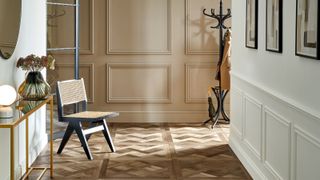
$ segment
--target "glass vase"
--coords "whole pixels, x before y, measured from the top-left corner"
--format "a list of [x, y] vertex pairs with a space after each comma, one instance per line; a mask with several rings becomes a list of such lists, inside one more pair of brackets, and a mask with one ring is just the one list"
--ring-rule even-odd
[[32, 71], [28, 73], [28, 74], [25, 81], [23, 82], [19, 88], [19, 93], [22, 97], [23, 99], [28, 100], [38, 100], [45, 99], [49, 94], [51, 89], [49, 85], [44, 79], [40, 71]]

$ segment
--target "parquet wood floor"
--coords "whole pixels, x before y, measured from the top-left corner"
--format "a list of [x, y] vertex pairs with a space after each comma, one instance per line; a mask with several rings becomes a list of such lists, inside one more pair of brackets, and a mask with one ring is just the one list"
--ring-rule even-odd
[[[93, 154], [94, 160], [88, 161], [78, 139], [74, 134], [70, 140], [65, 149], [61, 155], [54, 154], [54, 179], [63, 180], [79, 179], [94, 180], [99, 179], [122, 180], [205, 180], [211, 179], [232, 180], [247, 180], [252, 179], [229, 147], [228, 142], [229, 130], [228, 125], [218, 125], [214, 130], [195, 124], [127, 124], [117, 123], [109, 125], [116, 149], [116, 153], [111, 153], [102, 134], [98, 133], [94, 134], [89, 141], [89, 145]], [[34, 165], [48, 165], [48, 146], [37, 159]], [[61, 139], [57, 139], [54, 143], [55, 152], [60, 144]], [[46, 173], [44, 179], [49, 179], [49, 173]], [[32, 179], [36, 172], [28, 179]]]

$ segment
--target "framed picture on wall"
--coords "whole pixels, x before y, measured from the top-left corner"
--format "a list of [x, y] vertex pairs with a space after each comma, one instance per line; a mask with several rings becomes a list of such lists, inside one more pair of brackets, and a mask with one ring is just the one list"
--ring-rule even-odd
[[246, 47], [256, 49], [258, 48], [258, 8], [258, 0], [246, 0]]
[[266, 3], [267, 3], [266, 10], [266, 50], [281, 53], [282, 51], [282, 0], [267, 0]]
[[295, 47], [296, 55], [311, 58], [320, 60], [319, 59], [319, 45], [318, 43], [320, 39], [319, 38], [319, 11], [318, 13], [319, 8], [319, 4], [318, 0], [296, 0], [296, 43]]

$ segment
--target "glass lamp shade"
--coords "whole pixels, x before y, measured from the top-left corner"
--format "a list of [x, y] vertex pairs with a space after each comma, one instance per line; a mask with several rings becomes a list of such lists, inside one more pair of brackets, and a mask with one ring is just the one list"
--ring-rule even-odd
[[0, 87], [0, 122], [2, 122], [1, 118], [2, 119], [12, 118], [13, 116], [13, 112], [12, 107], [9, 106], [14, 103], [17, 97], [17, 95], [16, 90], [11, 86], [7, 85], [3, 85], [1, 86]]
[[0, 86], [0, 106], [9, 106], [14, 103], [17, 97], [17, 95], [16, 90], [11, 86], [7, 85], [4, 85]]

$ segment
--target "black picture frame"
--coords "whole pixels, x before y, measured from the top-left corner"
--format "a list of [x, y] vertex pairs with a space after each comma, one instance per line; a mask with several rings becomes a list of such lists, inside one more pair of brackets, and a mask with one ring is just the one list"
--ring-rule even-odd
[[245, 32], [245, 45], [247, 48], [258, 49], [258, 0], [246, 0], [246, 25]]
[[[319, 23], [320, 25], [319, 16], [319, 12], [320, 4], [318, 0], [314, 1], [306, 0], [296, 0], [296, 20], [295, 43], [295, 55], [298, 56], [309, 58], [313, 59], [320, 60], [319, 44], [320, 40], [319, 33]], [[310, 29], [305, 29], [306, 27]]]
[[273, 52], [282, 53], [283, 43], [283, 0], [266, 0], [266, 50], [269, 51]]

